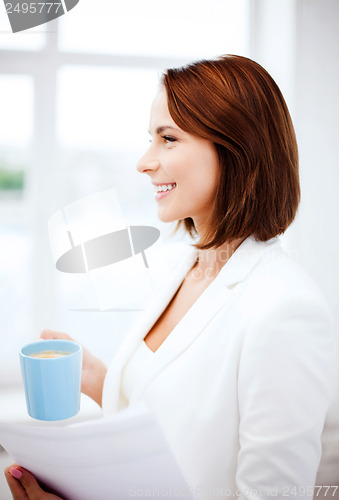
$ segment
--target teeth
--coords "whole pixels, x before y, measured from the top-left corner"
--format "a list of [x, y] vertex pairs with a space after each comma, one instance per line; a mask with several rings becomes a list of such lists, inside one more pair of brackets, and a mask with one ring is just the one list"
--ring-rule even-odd
[[157, 185], [153, 188], [155, 188], [155, 193], [162, 192], [164, 192], [168, 190], [172, 190], [176, 185], [175, 183], [171, 184]]

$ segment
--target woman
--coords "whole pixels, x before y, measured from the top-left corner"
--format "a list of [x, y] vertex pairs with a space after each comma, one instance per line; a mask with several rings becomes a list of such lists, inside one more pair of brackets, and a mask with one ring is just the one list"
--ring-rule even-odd
[[[81, 389], [102, 405], [105, 414], [114, 413], [143, 398], [155, 413], [190, 487], [199, 498], [208, 499], [218, 496], [236, 496], [244, 498], [311, 496], [321, 453], [321, 434], [329, 401], [334, 344], [330, 315], [322, 296], [310, 278], [282, 250], [277, 236], [285, 231], [295, 217], [300, 197], [296, 139], [288, 110], [277, 85], [262, 67], [247, 58], [236, 56], [224, 56], [214, 60], [197, 62], [182, 68], [167, 70], [152, 106], [150, 124], [151, 146], [138, 164], [138, 171], [147, 174], [154, 185], [159, 217], [164, 222], [177, 221], [195, 240], [195, 244], [168, 259], [164, 266], [169, 269], [146, 310], [131, 330], [107, 372], [102, 363], [86, 351]], [[29, 472], [15, 466], [5, 471], [14, 498], [51, 498], [41, 490]], [[43, 338], [70, 338], [65, 334], [45, 330]], [[34, 497], [29, 488], [40, 493]]]

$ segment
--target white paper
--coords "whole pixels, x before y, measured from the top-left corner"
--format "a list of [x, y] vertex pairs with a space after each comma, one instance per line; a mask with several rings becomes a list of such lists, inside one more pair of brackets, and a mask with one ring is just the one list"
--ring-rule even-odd
[[141, 405], [124, 410], [112, 416], [75, 424], [60, 426], [4, 422], [0, 420], [0, 443], [17, 463], [32, 472], [38, 480], [57, 491], [62, 498], [69, 500], [119, 500], [130, 499], [134, 496], [139, 498], [152, 497], [189, 497], [190, 491], [163, 434], [150, 410], [145, 406]]

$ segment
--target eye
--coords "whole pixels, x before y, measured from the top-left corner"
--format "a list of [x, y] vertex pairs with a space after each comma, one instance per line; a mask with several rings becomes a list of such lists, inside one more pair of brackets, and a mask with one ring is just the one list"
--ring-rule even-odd
[[177, 139], [171, 136], [165, 135], [163, 136], [161, 136], [166, 142], [171, 143], [176, 141]]

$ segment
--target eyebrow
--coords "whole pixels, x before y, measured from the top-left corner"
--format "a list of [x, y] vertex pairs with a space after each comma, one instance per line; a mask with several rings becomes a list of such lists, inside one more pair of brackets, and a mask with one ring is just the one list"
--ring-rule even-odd
[[[180, 132], [181, 131], [177, 128], [170, 125], [166, 125], [162, 126], [159, 126], [156, 130], [156, 134], [160, 134], [166, 130], [166, 129], [170, 129], [174, 130], [178, 132]], [[150, 133], [152, 132], [148, 131], [149, 134], [152, 134]]]

